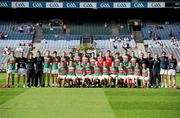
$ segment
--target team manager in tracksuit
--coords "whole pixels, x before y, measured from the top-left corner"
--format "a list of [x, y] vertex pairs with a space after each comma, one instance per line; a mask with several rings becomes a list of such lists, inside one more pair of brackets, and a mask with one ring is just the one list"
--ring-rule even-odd
[[43, 77], [43, 67], [44, 59], [41, 55], [40, 51], [37, 51], [35, 61], [35, 67], [36, 65], [35, 72], [35, 87], [39, 86], [38, 85], [38, 81], [39, 81], [39, 85], [40, 87], [44, 87], [45, 85], [45, 80], [44, 82], [42, 75]]

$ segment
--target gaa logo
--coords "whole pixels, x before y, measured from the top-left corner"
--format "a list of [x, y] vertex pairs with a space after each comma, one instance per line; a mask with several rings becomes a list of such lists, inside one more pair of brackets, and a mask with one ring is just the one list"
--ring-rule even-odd
[[0, 7], [9, 7], [9, 5], [5, 2], [0, 2]]
[[71, 8], [76, 8], [77, 7], [75, 3], [68, 3], [67, 2], [66, 7]]
[[160, 3], [151, 3], [151, 7], [155, 8], [159, 8], [162, 7]]
[[59, 8], [60, 7], [58, 3], [51, 3], [50, 2], [49, 7], [54, 8]]
[[132, 5], [136, 8], [144, 8], [145, 7], [143, 3], [135, 3]]
[[83, 6], [85, 8], [93, 8], [93, 5], [90, 3], [84, 3]]
[[25, 4], [20, 2], [16, 2], [15, 5], [17, 7], [23, 8], [27, 6]]
[[38, 8], [42, 8], [44, 6], [40, 3], [32, 3], [32, 7]]
[[117, 6], [119, 8], [126, 8], [128, 6], [124, 3], [118, 3]]
[[110, 5], [107, 3], [101, 3], [100, 6], [102, 8], [110, 8]]

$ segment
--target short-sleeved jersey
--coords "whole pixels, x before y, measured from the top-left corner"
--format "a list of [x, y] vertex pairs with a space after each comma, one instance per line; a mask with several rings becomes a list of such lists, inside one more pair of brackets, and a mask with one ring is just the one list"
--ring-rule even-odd
[[15, 57], [10, 57], [7, 62], [8, 64], [8, 69], [13, 70], [15, 70], [16, 62], [17, 62], [17, 58]]
[[51, 56], [44, 56], [44, 68], [50, 68], [51, 64], [50, 66], [51, 61], [52, 63]]

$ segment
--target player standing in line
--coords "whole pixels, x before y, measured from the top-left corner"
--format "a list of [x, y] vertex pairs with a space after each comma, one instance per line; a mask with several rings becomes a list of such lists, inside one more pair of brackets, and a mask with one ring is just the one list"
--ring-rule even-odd
[[130, 57], [127, 52], [127, 49], [125, 49], [124, 54], [122, 56], [123, 63], [125, 67], [127, 67], [130, 60]]
[[135, 55], [135, 52], [133, 50], [131, 53], [131, 57], [130, 61], [133, 68], [135, 67], [136, 63], [138, 63], [138, 59]]
[[58, 82], [60, 88], [62, 84], [63, 87], [65, 87], [66, 83], [68, 82], [67, 79], [68, 70], [66, 66], [62, 63], [60, 64], [59, 73], [57, 78]]
[[168, 61], [169, 59], [168, 70], [168, 79], [169, 87], [174, 87], [175, 89], [176, 85], [176, 77], [175, 79], [176, 73], [177, 61], [173, 56], [173, 54], [170, 54], [169, 57]]
[[153, 77], [153, 70], [152, 72], [153, 68], [153, 58], [151, 53], [149, 52], [147, 60], [147, 67], [149, 68], [150, 74], [150, 84], [152, 87], [153, 83], [152, 85], [153, 81], [152, 83]]
[[166, 85], [167, 81], [168, 67], [168, 58], [166, 57], [166, 53], [164, 52], [162, 52], [162, 56], [160, 58], [160, 68], [161, 82], [161, 87], [163, 87], [167, 88], [167, 83]]
[[6, 70], [7, 74], [7, 79], [6, 84], [9, 86], [10, 77], [12, 80], [12, 87], [14, 87], [14, 76], [16, 67], [16, 63], [17, 59], [16, 59], [14, 51], [12, 51], [11, 50], [10, 55], [7, 60], [7, 67], [6, 65], [7, 69], [7, 72]]
[[85, 74], [86, 72], [85, 79], [87, 80], [84, 80], [89, 82], [88, 85], [92, 87], [93, 83], [92, 85], [93, 81], [93, 76], [94, 72], [93, 74], [94, 70], [93, 65], [92, 67], [88, 61], [87, 66], [85, 66]]
[[127, 68], [127, 84], [128, 88], [132, 87], [133, 89], [134, 85], [134, 69], [130, 61], [129, 64]]
[[[110, 77], [112, 78], [111, 81], [111, 82], [114, 81], [114, 85], [115, 84], [118, 74], [118, 67], [115, 67], [115, 62], [113, 62], [111, 67], [110, 68], [110, 73], [111, 73]], [[112, 83], [111, 84], [112, 86]]]
[[104, 55], [103, 57], [103, 53], [102, 50], [99, 54], [98, 59], [97, 57], [98, 65], [98, 66], [102, 68], [103, 67], [103, 63], [105, 60]]
[[119, 53], [115, 53], [114, 63], [115, 67], [119, 68], [118, 67], [120, 66], [120, 62], [122, 62], [122, 58]]
[[104, 62], [104, 65], [102, 69], [102, 76], [100, 82], [100, 84], [104, 87], [110, 87], [111, 85], [111, 78], [109, 74], [110, 70], [109, 71], [109, 67], [108, 67], [106, 62]]
[[70, 87], [70, 81], [72, 81], [72, 86], [75, 87], [77, 83], [76, 82], [75, 69], [74, 65], [73, 67], [73, 63], [71, 60], [69, 63], [68, 70], [67, 81]]
[[[112, 64], [112, 63], [114, 60], [111, 54], [111, 51], [109, 50], [107, 50], [107, 53], [105, 59], [105, 63], [108, 68], [110, 68]], [[103, 66], [104, 66], [104, 65], [103, 64]]]
[[81, 61], [78, 65], [77, 67], [76, 65], [76, 80], [75, 80], [78, 85], [82, 79], [82, 84], [79, 86], [83, 87], [83, 85], [87, 86], [87, 82], [85, 80], [85, 71], [84, 66], [83, 68]]
[[51, 59], [52, 59], [52, 69], [51, 73], [52, 77], [52, 88], [54, 85], [57, 86], [58, 80], [57, 82], [57, 77], [59, 72], [59, 68], [58, 70], [60, 59], [58, 55], [57, 57], [57, 52], [55, 51], [54, 50], [53, 55]]
[[140, 78], [141, 81], [143, 81], [143, 87], [146, 88], [144, 87], [148, 88], [149, 86], [150, 73], [149, 68], [148, 69], [145, 63], [143, 63], [142, 66], [142, 76]]
[[84, 66], [85, 67], [89, 61], [89, 56], [88, 56], [86, 51], [83, 52], [82, 61], [82, 66]]
[[18, 88], [19, 87], [20, 77], [21, 76], [23, 76], [23, 85], [24, 83], [23, 88], [27, 87], [26, 86], [26, 73], [27, 73], [26, 69], [27, 59], [24, 57], [23, 52], [20, 52], [20, 57], [17, 58], [17, 70], [18, 74], [17, 83], [16, 87]]
[[134, 81], [137, 88], [139, 87], [138, 80], [140, 79], [141, 73], [141, 69], [139, 63], [136, 63], [136, 66], [134, 68]]
[[97, 61], [97, 59], [94, 52], [92, 52], [90, 59], [90, 65], [93, 66], [94, 66], [96, 61]]
[[47, 50], [44, 57], [44, 70], [43, 71], [44, 75], [43, 78], [45, 82], [45, 78], [47, 78], [47, 86], [50, 87], [50, 82], [51, 68], [51, 64], [52, 60], [50, 55], [50, 51], [48, 50]]
[[68, 61], [68, 56], [67, 58], [66, 53], [67, 52], [63, 51], [61, 56], [60, 59], [60, 63], [62, 63], [64, 67], [67, 67]]
[[74, 62], [74, 56], [72, 52], [69, 53], [68, 62], [70, 61]]
[[76, 50], [75, 57], [74, 56], [75, 66], [79, 66], [78, 65], [82, 60], [79, 50]]
[[[93, 81], [95, 86], [97, 85], [97, 81], [99, 84], [102, 76], [102, 66], [101, 68], [98, 64], [98, 61], [95, 62], [94, 70], [94, 74]], [[99, 85], [100, 87], [100, 84]]]
[[122, 84], [122, 87], [126, 85], [125, 84], [127, 76], [127, 70], [123, 63], [121, 62], [119, 67], [118, 70], [119, 71], [118, 76], [116, 80], [116, 88], [120, 87], [119, 86], [119, 82], [123, 83]]

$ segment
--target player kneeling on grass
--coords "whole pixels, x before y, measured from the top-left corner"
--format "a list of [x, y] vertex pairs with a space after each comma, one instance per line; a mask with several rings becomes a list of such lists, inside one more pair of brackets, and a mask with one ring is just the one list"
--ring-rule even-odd
[[72, 86], [75, 87], [77, 83], [76, 82], [75, 69], [74, 65], [73, 67], [73, 63], [71, 60], [69, 63], [68, 70], [67, 81], [70, 87], [70, 82], [72, 82]]
[[117, 78], [116, 81], [116, 88], [120, 87], [119, 86], [120, 81], [122, 83], [122, 87], [125, 86], [127, 76], [127, 72], [126, 68], [122, 62], [121, 61], [119, 68], [118, 69], [119, 73]]
[[17, 59], [16, 59], [14, 51], [11, 51], [10, 56], [9, 58], [8, 56], [7, 64], [6, 68], [7, 66], [7, 81], [6, 83], [9, 87], [10, 76], [12, 80], [12, 87], [14, 87], [14, 80], [15, 68]]
[[95, 86], [97, 85], [97, 81], [99, 84], [102, 76], [101, 69], [101, 68], [102, 67], [98, 66], [98, 61], [95, 62], [94, 71], [94, 76], [93, 81]]
[[87, 85], [92, 87], [93, 77], [93, 70], [94, 72], [92, 65], [91, 67], [89, 62], [88, 62], [86, 67], [85, 65], [85, 71], [86, 75], [85, 76], [85, 80], [88, 84]]
[[22, 53], [21, 51], [20, 56], [21, 57], [17, 58], [17, 68], [18, 74], [17, 83], [16, 87], [19, 87], [20, 77], [21, 76], [23, 76], [23, 85], [24, 83], [23, 88], [27, 87], [26, 86], [26, 72], [27, 74], [26, 67], [27, 60], [23, 55], [23, 51]]
[[51, 73], [52, 77], [52, 86], [55, 86], [53, 85], [57, 86], [58, 81], [57, 81], [56, 77], [57, 78], [59, 71], [58, 66], [60, 65], [58, 65], [60, 61], [59, 57], [57, 56], [57, 52], [55, 51], [53, 52], [52, 63], [52, 69]]
[[110, 86], [111, 80], [111, 78], [109, 74], [109, 67], [107, 66], [105, 61], [104, 60], [104, 65], [102, 69], [103, 74], [101, 79], [100, 82], [103, 87], [110, 87], [111, 85]]
[[136, 63], [136, 65], [134, 69], [134, 80], [136, 87], [140, 86], [138, 85], [138, 81], [141, 75], [141, 69], [139, 63]]
[[134, 70], [130, 61], [127, 68], [127, 84], [128, 88], [133, 87], [134, 87]]
[[51, 61], [52, 61], [50, 56], [50, 52], [51, 51], [47, 50], [45, 55], [44, 58], [44, 71], [43, 69], [44, 77], [43, 75], [44, 82], [46, 77], [47, 77], [47, 86], [50, 87], [50, 81], [51, 67]]
[[113, 85], [112, 84], [113, 79], [115, 82], [118, 75], [118, 70], [116, 66], [115, 68], [115, 62], [113, 62], [111, 68], [110, 66], [110, 70], [111, 76], [110, 74], [111, 79], [111, 83], [109, 84]]
[[173, 56], [173, 54], [170, 54], [168, 61], [169, 61], [168, 70], [168, 81], [169, 87], [174, 87], [175, 89], [176, 85], [176, 77], [175, 79], [176, 73], [177, 61]]
[[143, 63], [142, 66], [142, 77], [141, 75], [140, 79], [143, 83], [143, 85], [142, 83], [143, 87], [147, 87], [148, 89], [149, 86], [149, 82], [150, 76], [149, 72], [150, 74], [149, 68], [146, 67], [146, 64]]
[[82, 83], [81, 87], [83, 87], [83, 85], [84, 85], [88, 86], [87, 85], [85, 82], [85, 76], [84, 78], [85, 73], [84, 66], [83, 68], [81, 61], [76, 68], [76, 80], [75, 80], [77, 85], [78, 82], [79, 84], [82, 79]]
[[59, 86], [60, 87], [61, 87], [61, 84], [64, 88], [67, 81], [66, 79], [67, 77], [68, 71], [66, 65], [65, 67], [63, 63], [61, 63], [59, 70], [59, 74], [57, 78]]

